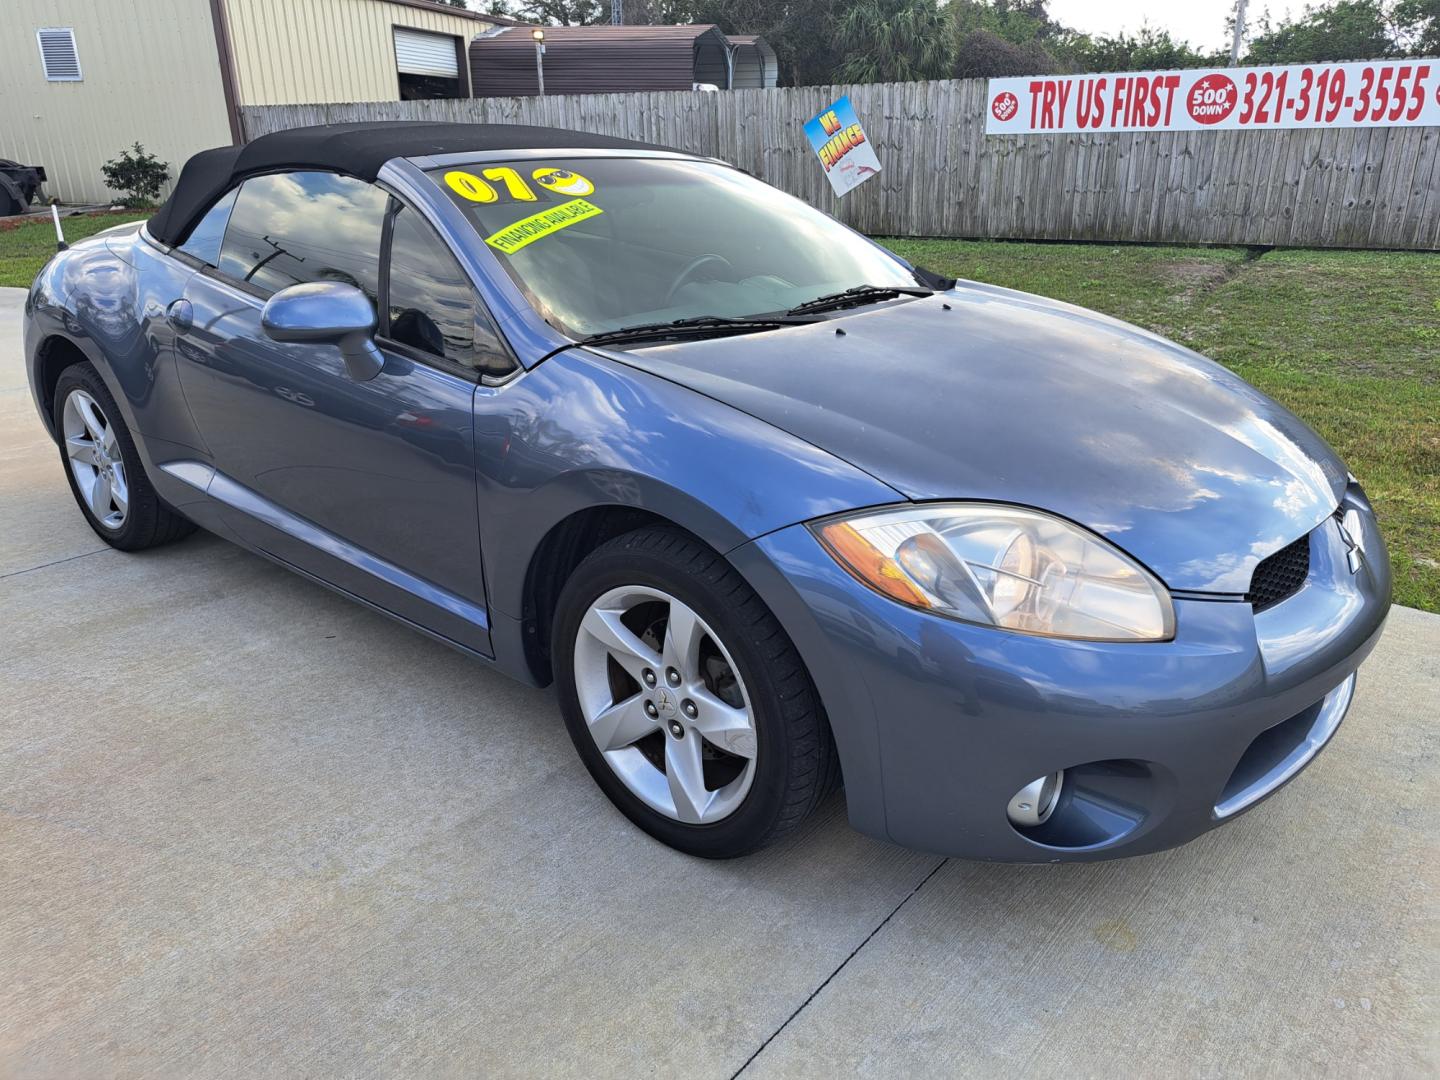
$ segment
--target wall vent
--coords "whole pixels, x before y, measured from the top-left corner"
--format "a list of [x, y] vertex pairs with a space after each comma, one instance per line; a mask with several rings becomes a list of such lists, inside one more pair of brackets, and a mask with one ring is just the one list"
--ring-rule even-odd
[[68, 27], [39, 28], [36, 32], [45, 78], [50, 81], [83, 81], [73, 29]]

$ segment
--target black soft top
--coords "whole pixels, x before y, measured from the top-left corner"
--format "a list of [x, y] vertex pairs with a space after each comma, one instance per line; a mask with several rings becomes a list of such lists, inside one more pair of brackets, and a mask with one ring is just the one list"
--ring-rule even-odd
[[224, 147], [198, 152], [186, 162], [170, 196], [149, 222], [148, 231], [157, 241], [172, 245], [182, 242], [214, 201], [244, 177], [269, 172], [300, 169], [337, 172], [371, 182], [390, 159], [453, 153], [535, 149], [626, 149], [665, 150], [669, 148], [608, 136], [535, 126], [396, 121], [342, 124], [291, 129], [264, 135], [241, 147]]

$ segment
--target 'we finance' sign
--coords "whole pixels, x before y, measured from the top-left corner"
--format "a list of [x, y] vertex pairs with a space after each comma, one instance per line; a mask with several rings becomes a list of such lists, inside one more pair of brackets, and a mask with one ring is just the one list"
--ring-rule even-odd
[[1246, 130], [1321, 127], [1368, 127], [1440, 125], [1440, 61], [1376, 61], [1370, 62], [990, 79], [988, 87], [986, 134], [1031, 134], [1112, 131]]

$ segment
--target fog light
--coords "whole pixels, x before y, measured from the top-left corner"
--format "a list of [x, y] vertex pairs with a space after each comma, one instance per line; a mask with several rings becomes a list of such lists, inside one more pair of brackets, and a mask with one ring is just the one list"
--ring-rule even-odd
[[1064, 783], [1064, 770], [1037, 779], [1021, 788], [1012, 798], [1007, 807], [1007, 814], [1011, 822], [1018, 827], [1034, 827], [1048, 820], [1058, 801]]

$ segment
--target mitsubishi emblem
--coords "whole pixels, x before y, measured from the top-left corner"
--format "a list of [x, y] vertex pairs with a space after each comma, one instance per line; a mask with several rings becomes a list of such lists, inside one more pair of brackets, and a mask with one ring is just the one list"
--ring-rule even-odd
[[1364, 535], [1359, 513], [1356, 509], [1350, 508], [1336, 522], [1347, 549], [1347, 563], [1351, 574], [1358, 572], [1364, 561], [1363, 535]]

